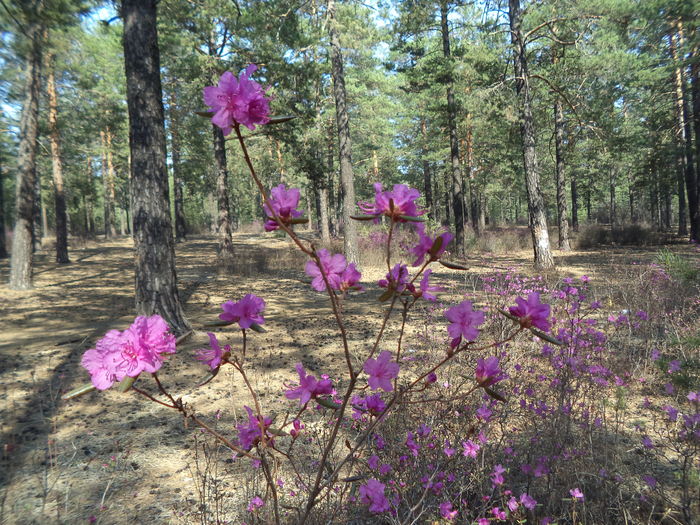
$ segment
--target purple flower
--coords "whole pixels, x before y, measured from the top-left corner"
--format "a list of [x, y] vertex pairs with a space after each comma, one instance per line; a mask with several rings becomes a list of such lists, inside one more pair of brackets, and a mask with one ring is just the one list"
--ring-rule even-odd
[[453, 237], [450, 233], [444, 233], [440, 235], [436, 235], [434, 239], [425, 234], [425, 225], [422, 223], [418, 223], [417, 228], [419, 236], [419, 241], [411, 250], [418, 259], [411, 265], [414, 267], [420, 266], [424, 261], [425, 256], [428, 255], [437, 238], [442, 237], [442, 245], [435, 255], [430, 255], [430, 261], [437, 260], [439, 259], [439, 255], [441, 255]]
[[249, 75], [258, 69], [255, 64], [250, 64], [240, 76], [240, 81], [230, 72], [226, 72], [221, 76], [218, 87], [209, 86], [204, 88], [204, 102], [216, 112], [212, 119], [212, 123], [222, 128], [224, 135], [228, 136], [233, 128], [235, 122], [244, 125], [253, 131], [256, 125], [269, 123], [268, 115], [270, 111], [269, 103], [274, 97], [265, 98], [265, 94], [269, 89], [263, 92], [262, 88], [257, 82], [249, 80]]
[[522, 493], [520, 497], [520, 501], [526, 509], [533, 510], [537, 504], [536, 500], [530, 496], [526, 493]]
[[654, 448], [654, 446], [650, 437], [649, 436], [645, 436], [645, 437], [642, 441], [643, 446], [648, 449]]
[[540, 296], [539, 292], [531, 292], [526, 300], [519, 296], [515, 300], [518, 306], [513, 306], [509, 307], [509, 312], [513, 315], [520, 318], [521, 326], [528, 328], [533, 326], [544, 331], [549, 331], [551, 322], [547, 321], [551, 311], [551, 306], [548, 304], [540, 304]]
[[399, 293], [406, 288], [406, 283], [408, 276], [408, 271], [406, 265], [402, 265], [401, 263], [397, 263], [394, 268], [390, 272], [386, 274], [386, 279], [382, 279], [378, 281], [378, 286], [385, 288], [389, 288], [391, 284]]
[[[339, 289], [342, 291], [346, 291], [355, 286], [362, 276], [360, 272], [356, 270], [354, 263], [350, 263], [340, 276], [340, 284]], [[360, 291], [364, 290], [364, 287], [359, 286]]]
[[692, 403], [695, 403], [700, 402], [700, 391], [696, 392], [691, 392], [687, 395], [687, 399]]
[[251, 512], [257, 508], [261, 508], [264, 504], [263, 500], [258, 496], [255, 496], [251, 501], [247, 509], [248, 512]]
[[670, 383], [666, 383], [665, 386], [666, 393], [669, 395], [671, 395], [673, 394], [675, 390], [673, 385]]
[[496, 356], [491, 356], [484, 361], [482, 357], [478, 359], [475, 374], [476, 381], [482, 386], [489, 386], [505, 378], [505, 374], [499, 367], [499, 360]]
[[643, 311], [642, 312], [641, 310], [637, 312], [637, 316], [642, 320], [644, 321], [648, 320], [648, 318], [647, 314]]
[[368, 465], [371, 470], [375, 470], [378, 467], [379, 463], [379, 457], [376, 455], [372, 455], [368, 461]]
[[379, 393], [365, 397], [366, 404], [367, 410], [371, 413], [375, 415], [379, 414], [385, 410], [386, 406], [381, 397]]
[[675, 408], [669, 405], [663, 407], [664, 411], [666, 411], [670, 421], [676, 421], [679, 411]]
[[244, 298], [237, 302], [229, 301], [221, 305], [224, 312], [218, 316], [223, 321], [237, 322], [241, 329], [249, 329], [253, 323], [260, 325], [266, 322], [262, 314], [266, 306], [264, 300], [252, 294], [246, 294]]
[[[422, 195], [415, 189], [409, 189], [409, 187], [403, 184], [394, 185], [393, 192], [387, 191], [382, 192], [382, 183], [374, 183], [375, 192], [375, 203], [367, 202], [359, 202], [358, 205], [363, 212], [367, 214], [385, 215], [393, 219], [398, 222], [408, 222], [400, 216], [416, 217], [425, 213], [425, 210], [418, 210], [415, 201]], [[393, 212], [390, 206], [390, 200], [393, 200]], [[378, 219], [374, 221], [377, 223]]]
[[[303, 213], [303, 210], [299, 211], [295, 209], [299, 205], [300, 191], [298, 188], [293, 188], [287, 191], [284, 183], [272, 189], [270, 193], [270, 200], [273, 210], [278, 216], [281, 222], [286, 225], [291, 224], [291, 219], [300, 217]], [[264, 226], [266, 231], [272, 231], [278, 229], [280, 226], [277, 221], [272, 219], [272, 213], [266, 203], [264, 207], [269, 219]]]
[[367, 484], [360, 486], [361, 501], [370, 507], [369, 511], [376, 513], [381, 513], [389, 510], [390, 506], [388, 499], [384, 496], [385, 485], [374, 479], [369, 479]]
[[583, 501], [584, 497], [583, 493], [580, 491], [578, 487], [577, 487], [569, 491], [571, 495], [571, 496], [576, 499], [580, 501]]
[[429, 286], [429, 277], [432, 271], [431, 269], [426, 270], [422, 279], [420, 283], [420, 292], [417, 294], [420, 295], [427, 300], [434, 302], [436, 301], [436, 296], [429, 292], [439, 292], [443, 290], [440, 286]]
[[479, 445], [472, 442], [472, 439], [462, 443], [464, 449], [463, 454], [465, 457], [469, 457], [476, 458], [477, 453], [481, 449]]
[[229, 345], [225, 345], [223, 349], [220, 348], [215, 334], [207, 332], [210, 339], [210, 344], [211, 350], [201, 349], [197, 349], [196, 352], [195, 359], [202, 361], [204, 365], [209, 365], [212, 371], [220, 365], [223, 353], [232, 351]]
[[447, 501], [439, 505], [440, 512], [442, 517], [450, 521], [454, 520], [458, 512], [457, 510], [452, 511], [452, 505], [450, 501]]
[[454, 307], [447, 310], [445, 316], [451, 323], [448, 327], [448, 333], [453, 338], [450, 345], [453, 348], [457, 347], [462, 337], [469, 341], [473, 341], [479, 336], [479, 331], [476, 327], [482, 325], [485, 321], [485, 317], [483, 312], [479, 310], [473, 311], [471, 301], [467, 300]]
[[390, 472], [391, 468], [392, 467], [388, 464], [383, 464], [380, 468], [380, 474], [384, 476], [388, 474]]
[[668, 373], [678, 372], [681, 370], [681, 366], [679, 361], [678, 360], [674, 360], [670, 362], [669, 366]]
[[657, 481], [652, 477], [647, 475], [643, 478], [644, 480], [650, 488], [655, 489], [657, 486]]
[[[331, 257], [329, 251], [325, 249], [321, 249], [317, 253], [328, 282], [332, 289], [336, 290], [340, 289], [341, 277], [347, 266], [347, 262], [345, 258], [342, 254], [337, 254]], [[311, 284], [318, 291], [322, 291], [326, 289], [326, 285], [324, 281], [320, 270], [317, 264], [313, 261], [308, 261], [305, 268], [306, 274], [314, 278]]]
[[391, 362], [391, 353], [385, 350], [381, 352], [377, 359], [371, 358], [366, 361], [363, 366], [364, 370], [368, 375], [368, 382], [371, 389], [376, 390], [380, 388], [387, 392], [393, 391], [393, 387], [391, 380], [398, 376], [399, 368], [398, 364]]
[[428, 383], [435, 383], [437, 380], [437, 375], [433, 372], [431, 372], [426, 378]]
[[[252, 409], [246, 406], [243, 407], [248, 411], [249, 421], [247, 425], [240, 423], [237, 426], [239, 434], [239, 440], [242, 447], [246, 450], [257, 444], [262, 435], [260, 418], [253, 415]], [[268, 416], [262, 420], [262, 426], [266, 429], [272, 424], [272, 420]]]
[[658, 349], [653, 349], [651, 357], [652, 361], [656, 361], [661, 358], [661, 354]]
[[501, 464], [494, 466], [494, 471], [491, 475], [492, 482], [496, 485], [501, 485], [504, 483], [504, 479], [502, 475], [506, 470]]
[[318, 384], [318, 382], [313, 375], [307, 375], [301, 363], [297, 363], [296, 368], [299, 375], [299, 386], [294, 389], [290, 389], [285, 392], [286, 397], [291, 400], [295, 399], [299, 399], [299, 407], [309, 402], [312, 397], [315, 397]]
[[508, 507], [511, 512], [511, 513], [516, 511], [517, 510], [519, 505], [517, 500], [515, 497], [511, 497], [507, 504]]

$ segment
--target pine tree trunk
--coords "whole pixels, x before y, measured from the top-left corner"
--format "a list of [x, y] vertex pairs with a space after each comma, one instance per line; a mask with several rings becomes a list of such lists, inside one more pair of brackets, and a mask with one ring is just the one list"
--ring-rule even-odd
[[2, 162], [2, 157], [0, 157], [0, 259], [4, 259], [8, 257], [8, 254], [6, 246], [5, 217], [4, 206], [3, 181], [3, 177], [4, 173]]
[[310, 194], [308, 187], [308, 185], [305, 185], [304, 188], [305, 197], [306, 201], [306, 205], [308, 221], [306, 228], [309, 232], [313, 230], [313, 219], [311, 203]]
[[357, 270], [361, 269], [357, 230], [357, 223], [349, 217], [356, 213], [354, 178], [351, 155], [351, 141], [347, 109], [345, 81], [339, 33], [336, 18], [335, 0], [328, 0], [328, 11], [331, 20], [329, 26], [331, 46], [332, 73], [336, 106], [336, 114], [339, 143], [340, 177], [343, 193], [343, 211], [344, 253], [348, 263], [354, 263]]
[[477, 237], [480, 235], [478, 216], [478, 207], [476, 193], [476, 183], [474, 170], [473, 151], [473, 143], [471, 117], [471, 113], [467, 113], [467, 122], [466, 126], [467, 140], [467, 165], [469, 184], [469, 194], [470, 204], [471, 222], [474, 232]]
[[210, 189], [208, 193], [209, 211], [210, 233], [213, 234], [217, 234], [218, 232], [217, 220], [217, 216], [215, 204], [212, 190]]
[[127, 101], [129, 118], [131, 159], [133, 236], [135, 248], [135, 297], [136, 309], [139, 315], [161, 315], [175, 335], [181, 335], [191, 329], [180, 304], [177, 284], [171, 220], [166, 154], [166, 143], [157, 34], [156, 0], [122, 0], [122, 11], [124, 22], [123, 40], [127, 86]]
[[32, 288], [34, 187], [37, 137], [38, 133], [38, 114], [43, 27], [36, 21], [27, 28], [28, 35], [32, 40], [32, 49], [27, 59], [25, 75], [24, 100], [20, 125], [19, 145], [17, 159], [17, 172], [15, 218], [10, 268], [9, 288], [13, 290], [26, 290]]
[[320, 216], [321, 230], [322, 242], [324, 246], [329, 246], [331, 241], [330, 236], [329, 226], [329, 222], [328, 199], [327, 200], [328, 190], [325, 188], [320, 188], [319, 194], [320, 200], [320, 210], [321, 214]]
[[514, 61], [517, 91], [522, 100], [521, 133], [524, 166], [528, 201], [529, 221], [533, 241], [534, 257], [535, 268], [546, 269], [554, 268], [554, 262], [550, 245], [538, 170], [535, 145], [535, 133], [531, 100], [525, 43], [521, 25], [521, 15], [520, 0], [509, 0], [509, 8], [511, 35], [514, 53]]
[[105, 132], [101, 130], [100, 135], [102, 149], [101, 156], [101, 171], [103, 195], [104, 195], [103, 202], [103, 213], [104, 231], [105, 239], [110, 239], [109, 216], [109, 189], [108, 176], [107, 157], [106, 153], [107, 149], [105, 137]]
[[70, 263], [68, 253], [65, 194], [63, 184], [60, 137], [57, 121], [57, 100], [52, 59], [52, 54], [47, 54], [47, 62], [48, 78], [47, 89], [49, 97], [49, 126], [51, 134], [51, 142], [52, 162], [55, 202], [56, 259], [56, 263]]
[[[637, 222], [636, 212], [634, 202], [634, 184], [631, 171], [628, 170], [627, 174], [628, 184], [628, 190], [630, 210], [630, 219], [633, 224]], [[682, 185], [682, 178], [681, 183]]]
[[576, 172], [574, 172], [571, 177], [570, 183], [571, 185], [571, 211], [572, 217], [571, 222], [572, 228], [575, 233], [579, 231], [578, 204], [578, 192]]
[[[456, 125], [453, 77], [451, 71], [447, 77], [447, 89], [448, 117], [450, 137], [450, 149], [452, 180], [450, 192], [452, 199], [452, 210], [455, 221], [455, 251], [457, 256], [464, 256], [464, 225], [462, 181], [462, 177], [459, 159], [459, 151]], [[447, 0], [441, 0], [441, 27], [444, 59], [451, 64], [451, 58], [448, 23]]]
[[565, 178], [564, 145], [564, 125], [563, 110], [561, 100], [558, 96], [555, 105], [555, 121], [556, 167], [557, 203], [559, 234], [559, 249], [563, 251], [570, 251], [571, 249], [568, 234], [568, 224], [566, 195]]
[[330, 235], [336, 238], [339, 234], [337, 216], [337, 210], [335, 202], [335, 187], [334, 180], [335, 176], [334, 167], [334, 143], [333, 120], [332, 117], [329, 121], [329, 141], [328, 164], [329, 173], [328, 178], [328, 184], [325, 197], [327, 202], [327, 212], [329, 219]]
[[36, 253], [42, 251], [43, 245], [42, 240], [45, 234], [44, 233], [47, 229], [47, 222], [45, 214], [45, 210], [43, 205], [41, 181], [40, 175], [37, 164], [35, 164], [34, 183], [33, 219], [33, 228], [32, 232], [33, 248], [33, 252]]
[[[691, 154], [686, 156], [689, 165], [686, 165], [685, 175], [685, 179], [688, 202], [688, 216], [690, 224], [690, 238], [700, 242], [700, 199], [698, 193], [698, 182], [696, 176], [695, 166], [692, 161], [692, 152], [690, 132], [690, 123], [688, 118], [685, 118], [685, 126], [686, 152]], [[694, 133], [696, 138], [696, 157], [700, 159], [700, 125], [700, 65], [698, 62], [697, 50], [693, 50], [693, 61], [691, 69], [692, 79], [692, 86], [691, 84], [692, 96]], [[688, 104], [684, 97], [683, 115], [688, 116]], [[700, 165], [698, 169], [700, 172]]]
[[95, 233], [95, 225], [93, 207], [93, 188], [92, 165], [92, 158], [88, 156], [87, 161], [87, 178], [89, 190], [87, 206], [89, 207], [87, 211], [88, 215], [89, 232], [92, 237]]
[[232, 230], [230, 218], [229, 198], [227, 176], [228, 178], [225, 147], [225, 140], [222, 129], [217, 126], [212, 124], [213, 131], [214, 153], [215, 164], [217, 177], [216, 182], [217, 186], [218, 222], [217, 220], [219, 238], [218, 257], [222, 260], [230, 260], [234, 257], [234, 253], [232, 241]]
[[179, 122], [179, 112], [176, 107], [175, 93], [171, 91], [170, 102], [170, 128], [172, 144], [172, 165], [174, 184], [175, 227], [175, 239], [178, 244], [186, 240], [186, 233], [183, 196], [183, 186], [184, 182], [182, 179], [180, 161]]
[[421, 117], [421, 128], [422, 140], [421, 153], [423, 168], [425, 201], [429, 219], [434, 220], [435, 218], [435, 212], [432, 191], [432, 186], [431, 175], [427, 158], [428, 153], [427, 144], [427, 130], [425, 121], [425, 117]]
[[107, 129], [107, 153], [108, 175], [109, 197], [109, 234], [110, 238], [117, 238], [116, 223], [115, 196], [115, 177], [113, 159], [112, 154], [113, 134], [109, 126]]

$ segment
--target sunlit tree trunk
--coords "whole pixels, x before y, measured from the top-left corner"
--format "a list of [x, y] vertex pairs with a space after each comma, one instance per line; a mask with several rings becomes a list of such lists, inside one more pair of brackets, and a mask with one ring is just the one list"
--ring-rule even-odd
[[431, 220], [435, 220], [435, 214], [432, 191], [431, 172], [430, 174], [429, 162], [427, 158], [428, 153], [427, 144], [427, 131], [425, 117], [421, 116], [421, 130], [422, 138], [421, 153], [423, 169], [424, 187], [424, 192], [426, 207], [428, 211], [428, 216]]
[[135, 250], [135, 299], [137, 314], [150, 316], [157, 313], [165, 320], [175, 335], [180, 335], [191, 329], [180, 304], [177, 283], [171, 220], [167, 166], [166, 161], [166, 143], [157, 32], [156, 0], [122, 0], [122, 11], [124, 26], [123, 40], [127, 90], [127, 101], [129, 120], [131, 161], [133, 234]]
[[174, 192], [175, 220], [175, 239], [178, 244], [186, 240], [186, 233], [183, 196], [183, 187], [184, 181], [182, 180], [180, 160], [179, 121], [179, 112], [176, 105], [175, 93], [171, 91], [170, 100], [170, 122], [172, 163]]
[[559, 234], [559, 249], [565, 251], [571, 251], [568, 233], [568, 224], [565, 179], [564, 142], [564, 120], [561, 100], [558, 96], [555, 105], [555, 126], [556, 160], [556, 173], [557, 203]]
[[6, 247], [5, 219], [4, 212], [4, 204], [3, 183], [3, 179], [4, 171], [2, 163], [2, 157], [0, 157], [0, 259], [4, 259], [8, 257], [8, 253]]

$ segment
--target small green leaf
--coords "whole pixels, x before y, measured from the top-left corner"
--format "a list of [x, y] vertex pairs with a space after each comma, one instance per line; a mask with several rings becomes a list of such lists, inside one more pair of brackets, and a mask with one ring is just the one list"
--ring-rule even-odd
[[205, 385], [213, 379], [219, 373], [220, 367], [221, 366], [219, 366], [207, 373], [203, 380], [198, 383], [197, 387], [200, 387]]
[[309, 222], [309, 219], [307, 218], [294, 218], [289, 222], [292, 224], [305, 224]]
[[429, 253], [432, 257], [436, 256], [439, 252], [443, 245], [443, 238], [442, 236], [438, 236], [431, 247], [429, 251]]
[[119, 384], [118, 389], [119, 393], [125, 393], [129, 391], [135, 383], [138, 378], [138, 376], [135, 377], [125, 376], [123, 380]]
[[355, 476], [348, 477], [346, 478], [340, 479], [340, 481], [345, 482], [354, 482], [359, 481], [365, 478], [367, 476], [363, 475], [357, 475]]
[[254, 331], [260, 333], [267, 333], [267, 330], [265, 329], [261, 326], [253, 322], [250, 328]]
[[470, 270], [467, 267], [457, 264], [441, 260], [438, 262], [444, 266], [450, 269], [457, 270]]
[[298, 117], [294, 116], [274, 116], [269, 118], [269, 122], [266, 125], [280, 124], [286, 122], [290, 121]]
[[342, 406], [341, 405], [332, 401], [328, 399], [324, 399], [316, 398], [316, 403], [326, 408], [333, 409], [338, 409]]
[[201, 117], [202, 117], [210, 119], [216, 114], [215, 112], [203, 111], [195, 111], [195, 114]]
[[189, 331], [178, 338], [177, 339], [175, 345], [176, 343], [176, 346], [182, 343], [183, 342], [192, 335], [193, 331], [191, 330]]
[[559, 346], [563, 346], [565, 344], [564, 343], [558, 340], [553, 337], [533, 328], [530, 328], [530, 330], [534, 335], [551, 343]]
[[409, 222], [424, 222], [428, 221], [426, 217], [419, 217], [403, 215], [400, 215], [399, 218], [405, 220]]
[[377, 215], [351, 215], [350, 218], [360, 221], [369, 221], [377, 219], [381, 217], [381, 214]]
[[506, 402], [506, 399], [500, 394], [496, 392], [490, 388], [484, 386], [483, 388], [489, 396], [495, 399], [504, 403]]
[[207, 327], [222, 327], [231, 325], [237, 323], [237, 321], [226, 321], [220, 320], [218, 321], [214, 321], [210, 323], [205, 324], [204, 326]]
[[61, 399], [66, 400], [70, 400], [79, 397], [92, 391], [97, 389], [91, 382], [80, 387], [74, 389], [68, 392], [61, 397]]
[[378, 298], [379, 302], [385, 302], [391, 298], [393, 294], [393, 290], [389, 289], [388, 289]]
[[502, 315], [519, 324], [520, 321], [518, 317], [514, 316], [500, 307], [497, 307], [497, 309]]
[[287, 432], [281, 429], [277, 429], [272, 427], [267, 427], [267, 432], [274, 436], [285, 436], [289, 435]]

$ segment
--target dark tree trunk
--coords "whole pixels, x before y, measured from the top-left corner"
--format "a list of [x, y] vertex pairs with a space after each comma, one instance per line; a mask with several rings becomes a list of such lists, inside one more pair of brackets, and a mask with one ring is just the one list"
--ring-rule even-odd
[[24, 100], [20, 125], [19, 146], [17, 160], [16, 202], [14, 231], [12, 243], [9, 288], [13, 290], [26, 290], [32, 288], [34, 184], [38, 127], [38, 112], [43, 29], [38, 22], [34, 22], [27, 29], [29, 37], [33, 40], [31, 52], [27, 59], [25, 77]]
[[485, 193], [483, 188], [478, 197], [478, 227], [480, 232], [485, 232], [486, 227], [487, 223], [487, 217], [486, 208], [487, 206]]
[[609, 168], [609, 175], [610, 197], [610, 220], [611, 228], [614, 228], [616, 220], [616, 206], [615, 183], [615, 179], [616, 173], [614, 167], [613, 161], [611, 159], [611, 164]]
[[3, 172], [2, 157], [0, 157], [0, 259], [4, 259], [8, 257], [8, 254], [6, 246], [5, 220], [4, 209], [3, 179]]
[[357, 225], [350, 217], [356, 213], [354, 178], [351, 155], [351, 141], [346, 99], [346, 92], [340, 41], [334, 0], [328, 0], [328, 8], [330, 19], [330, 26], [332, 73], [336, 106], [336, 114], [339, 143], [340, 179], [343, 190], [343, 214], [344, 252], [348, 263], [354, 263], [357, 269], [361, 268], [358, 242]]
[[210, 189], [208, 193], [209, 213], [210, 229], [210, 233], [215, 234], [218, 232], [216, 208], [214, 202], [213, 191]]
[[184, 182], [182, 179], [180, 163], [179, 121], [179, 112], [176, 107], [175, 95], [173, 91], [170, 98], [170, 115], [171, 119], [170, 124], [170, 128], [172, 144], [172, 163], [174, 190], [175, 222], [175, 239], [178, 244], [186, 240], [186, 233], [183, 198], [183, 188]]
[[471, 221], [472, 227], [476, 236], [480, 235], [478, 216], [478, 209], [475, 174], [473, 156], [473, 141], [471, 119], [471, 113], [467, 113], [467, 127], [466, 131], [467, 135], [467, 167], [469, 183], [469, 196]]
[[[684, 128], [686, 152], [685, 181], [688, 200], [688, 216], [690, 224], [690, 235], [691, 239], [700, 240], [700, 200], [698, 194], [698, 186], [693, 155], [689, 110], [687, 101], [684, 95], [683, 100]], [[696, 155], [700, 159], [700, 140], [696, 140], [700, 136], [700, 65], [697, 61], [697, 57], [694, 56], [692, 68], [692, 94], [693, 114], [692, 116], [696, 141]]]
[[[630, 219], [633, 224], [637, 222], [636, 212], [634, 202], [634, 183], [631, 171], [628, 170], [627, 176], [628, 182], [628, 190], [630, 210]], [[682, 178], [681, 183], [682, 185]]]
[[56, 263], [69, 263], [67, 236], [66, 206], [63, 182], [60, 137], [57, 121], [57, 101], [52, 60], [52, 55], [48, 54], [47, 59], [48, 78], [47, 89], [49, 97], [49, 124], [51, 135], [51, 142], [52, 162], [55, 202], [56, 259]]
[[86, 237], [89, 233], [89, 225], [88, 212], [87, 199], [85, 194], [82, 194], [82, 201], [84, 230]]
[[555, 105], [555, 132], [556, 154], [556, 173], [557, 195], [558, 224], [559, 228], [559, 249], [563, 251], [571, 251], [568, 233], [568, 224], [565, 179], [564, 142], [564, 120], [561, 99], [557, 98]]
[[89, 232], [92, 237], [95, 233], [95, 226], [93, 206], [93, 189], [92, 166], [92, 158], [88, 156], [87, 161], [87, 177], [89, 190], [88, 195], [88, 200], [87, 204], [88, 208], [88, 216]]
[[334, 169], [334, 143], [333, 122], [332, 117], [329, 121], [329, 142], [328, 165], [329, 172], [328, 179], [328, 184], [325, 197], [327, 202], [327, 213], [329, 217], [330, 236], [337, 237], [339, 233], [338, 229], [337, 212], [335, 194], [335, 187], [334, 180], [335, 176]]
[[427, 148], [427, 132], [425, 118], [421, 116], [421, 125], [422, 141], [421, 154], [423, 167], [424, 183], [424, 191], [426, 207], [429, 219], [434, 220], [435, 218], [435, 213], [433, 200], [431, 175], [427, 158], [428, 151]]
[[122, 7], [124, 30], [123, 40], [127, 86], [127, 100], [129, 117], [131, 162], [133, 234], [135, 249], [135, 305], [139, 315], [161, 315], [175, 335], [180, 335], [191, 329], [180, 304], [177, 284], [170, 209], [168, 178], [166, 160], [166, 143], [157, 34], [156, 0], [123, 0]]
[[104, 234], [106, 239], [110, 239], [109, 216], [109, 187], [108, 178], [107, 157], [106, 153], [107, 149], [104, 131], [100, 131], [101, 144], [102, 148], [101, 157], [101, 170], [103, 194], [104, 195], [103, 204]]
[[234, 256], [234, 251], [232, 241], [232, 228], [230, 218], [229, 198], [227, 176], [228, 178], [225, 147], [225, 140], [222, 129], [215, 125], [212, 125], [213, 130], [214, 154], [217, 178], [216, 179], [217, 189], [218, 219], [217, 223], [219, 236], [218, 257], [223, 260], [231, 260]]
[[[450, 148], [452, 181], [451, 188], [452, 204], [455, 221], [455, 251], [458, 256], [464, 256], [464, 225], [462, 181], [462, 177], [459, 159], [458, 137], [457, 136], [453, 79], [451, 71], [447, 76], [446, 82], [447, 86], [448, 117], [450, 137]], [[441, 28], [444, 59], [449, 62], [451, 57], [449, 36], [447, 0], [441, 0]]]
[[306, 228], [308, 232], [313, 230], [313, 219], [311, 203], [310, 193], [307, 185], [305, 185], [304, 190], [305, 195], [308, 221]]
[[572, 217], [571, 222], [573, 231], [578, 233], [579, 229], [578, 206], [578, 192], [576, 172], [574, 172], [571, 177], [570, 183], [571, 185], [571, 209]]
[[35, 163], [34, 184], [33, 219], [32, 240], [34, 253], [42, 251], [42, 241], [46, 227], [46, 222], [45, 211], [43, 206], [42, 195], [41, 180], [37, 165]]
[[533, 242], [535, 268], [548, 269], [555, 267], [549, 240], [543, 200], [540, 184], [535, 145], [535, 131], [531, 104], [531, 100], [525, 43], [521, 25], [521, 16], [520, 0], [509, 0], [509, 8], [511, 35], [514, 53], [514, 61], [517, 91], [522, 100], [521, 133], [529, 215], [529, 221]]

